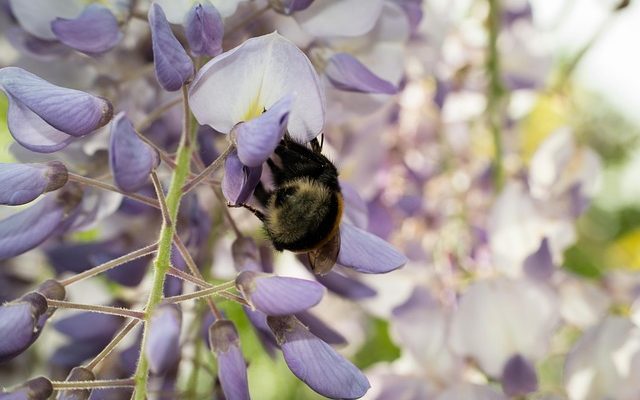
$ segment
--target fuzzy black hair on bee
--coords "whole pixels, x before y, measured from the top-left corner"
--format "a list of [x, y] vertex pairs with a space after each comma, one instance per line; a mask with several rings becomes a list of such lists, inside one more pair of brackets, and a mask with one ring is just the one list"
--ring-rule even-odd
[[296, 252], [306, 252], [316, 249], [324, 244], [336, 234], [342, 214], [343, 202], [338, 179], [338, 172], [334, 165], [320, 151], [320, 145], [314, 141], [311, 149], [286, 137], [275, 150], [276, 159], [272, 158], [267, 161], [273, 177], [274, 189], [268, 192], [261, 183], [256, 189], [255, 195], [265, 209], [261, 217], [267, 234], [277, 251], [288, 250]]

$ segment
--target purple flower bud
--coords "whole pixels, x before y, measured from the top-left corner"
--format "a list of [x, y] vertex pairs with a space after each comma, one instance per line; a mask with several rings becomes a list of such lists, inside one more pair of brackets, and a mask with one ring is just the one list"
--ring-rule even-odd
[[345, 222], [340, 225], [341, 244], [337, 262], [341, 265], [363, 273], [386, 273], [402, 267], [407, 261], [406, 257], [400, 253], [392, 246], [382, 239], [372, 234]]
[[268, 315], [278, 316], [291, 315], [308, 309], [319, 303], [324, 293], [324, 288], [317, 282], [308, 280], [286, 277], [282, 277], [250, 271], [243, 271], [236, 277], [236, 286], [252, 307]]
[[37, 203], [0, 221], [0, 260], [7, 259], [23, 253], [39, 245], [53, 234], [63, 223], [69, 212], [77, 207], [79, 200], [73, 192], [57, 192], [47, 195]]
[[538, 381], [534, 366], [521, 355], [520, 354], [516, 354], [509, 359], [503, 368], [502, 377], [502, 387], [505, 394], [510, 397], [514, 397], [525, 396], [530, 393], [535, 392], [538, 388]]
[[67, 182], [68, 176], [68, 172], [64, 164], [54, 161], [44, 164], [36, 164], [0, 163], [0, 178], [3, 188], [0, 192], [0, 205], [18, 205], [25, 204], [34, 200], [39, 196], [44, 193], [56, 190], [63, 186]]
[[357, 300], [364, 299], [376, 296], [377, 292], [369, 286], [351, 277], [339, 273], [334, 270], [323, 276], [317, 275], [316, 279], [330, 291], [340, 296], [350, 299]]
[[524, 260], [523, 268], [527, 275], [535, 279], [546, 281], [552, 276], [555, 268], [553, 261], [552, 256], [547, 238], [544, 238], [541, 243], [538, 249]]
[[115, 47], [124, 36], [120, 31], [117, 19], [108, 9], [100, 5], [94, 4], [89, 4], [77, 18], [73, 19], [57, 18], [51, 22], [51, 28], [56, 37], [63, 43], [72, 48], [90, 55], [97, 55], [108, 51]]
[[14, 67], [7, 67], [0, 70], [0, 86], [9, 98], [8, 125], [10, 131], [15, 140], [28, 149], [37, 152], [48, 153], [62, 149], [76, 137], [84, 136], [107, 124], [113, 116], [113, 111], [111, 103], [105, 99], [80, 91], [56, 86], [20, 68]]
[[239, 339], [237, 331], [233, 323], [227, 320], [218, 320], [211, 325], [209, 329], [209, 341], [211, 349], [216, 353], [218, 364], [218, 374], [226, 399], [231, 400], [246, 400], [250, 399], [248, 387], [246, 364], [239, 346]]
[[39, 321], [41, 316], [45, 315], [47, 308], [47, 303], [45, 297], [38, 293], [33, 292], [24, 296], [17, 301], [0, 306], [0, 337], [3, 338], [0, 342], [0, 362], [10, 360], [23, 352], [33, 343], [40, 333]]
[[196, 56], [207, 56], [214, 57], [222, 52], [222, 41], [224, 33], [224, 28], [222, 18], [219, 12], [214, 6], [207, 2], [204, 5], [200, 4], [195, 4], [191, 9], [187, 15], [185, 24], [184, 24], [186, 36], [192, 55]]
[[148, 182], [151, 171], [159, 165], [159, 157], [155, 149], [154, 149], [142, 140], [135, 131], [133, 125], [123, 112], [115, 116], [111, 126], [111, 136], [109, 148], [109, 160], [110, 166], [116, 185], [121, 189], [127, 192], [135, 192], [139, 190]]
[[293, 100], [292, 96], [285, 96], [279, 100], [268, 110], [263, 113], [258, 117], [239, 124], [234, 127], [231, 133], [233, 139], [236, 143], [238, 156], [243, 165], [250, 167], [258, 167], [272, 155], [275, 149], [284, 135], [287, 126], [289, 113], [291, 109]]
[[285, 15], [289, 15], [294, 12], [303, 10], [307, 8], [312, 4], [314, 0], [269, 0], [270, 6], [277, 12]]
[[194, 67], [191, 59], [174, 35], [163, 11], [160, 5], [154, 2], [149, 10], [148, 16], [152, 37], [152, 47], [153, 51], [156, 76], [159, 83], [166, 91], [178, 91], [187, 81], [191, 79], [194, 73]]
[[243, 165], [239, 158], [236, 149], [229, 154], [225, 160], [225, 164], [224, 173], [221, 185], [222, 190], [225, 197], [229, 202], [235, 205], [244, 203], [250, 198], [262, 175], [262, 166], [254, 167], [251, 168]]
[[[83, 367], [76, 367], [71, 370], [66, 379], [66, 381], [72, 382], [87, 381], [91, 381], [96, 379], [95, 376], [91, 370]], [[66, 390], [60, 391], [57, 397], [57, 400], [87, 400], [91, 394], [91, 389], [83, 389], [79, 390]]]
[[[165, 297], [169, 297], [173, 296], [178, 295], [182, 292], [183, 284], [183, 280], [179, 278], [172, 276], [167, 276], [165, 280], [163, 293]], [[177, 247], [173, 244], [171, 250], [171, 255], [170, 260], [173, 267], [182, 271], [186, 270], [187, 266], [185, 261]]]
[[44, 377], [38, 377], [28, 381], [17, 387], [7, 391], [0, 392], [0, 400], [47, 400], [53, 393], [53, 387], [51, 381]]
[[345, 53], [338, 53], [331, 58], [325, 72], [327, 77], [334, 87], [338, 89], [351, 92], [385, 94], [394, 94], [398, 91], [397, 87], [390, 82], [382, 79], [369, 70], [369, 69], [354, 57]]
[[182, 320], [182, 313], [180, 307], [174, 304], [162, 304], [155, 309], [151, 318], [147, 342], [145, 350], [145, 354], [149, 361], [150, 369], [153, 373], [160, 375], [164, 374], [179, 361], [180, 351], [180, 345], [179, 341], [180, 337]]
[[320, 394], [331, 398], [348, 399], [354, 399], [362, 397], [368, 390], [370, 385], [366, 377], [351, 363], [340, 355], [330, 346], [315, 336], [301, 323], [295, 317], [289, 316], [287, 317], [268, 317], [267, 321], [283, 351], [285, 361], [292, 372], [312, 389]]
[[[106, 277], [115, 282], [127, 287], [135, 287], [139, 285], [143, 279], [147, 271], [148, 266], [153, 256], [145, 256], [127, 262], [115, 268], [108, 270], [105, 274]], [[124, 252], [119, 252], [114, 254], [105, 254], [91, 258], [95, 265], [98, 265], [124, 255]]]

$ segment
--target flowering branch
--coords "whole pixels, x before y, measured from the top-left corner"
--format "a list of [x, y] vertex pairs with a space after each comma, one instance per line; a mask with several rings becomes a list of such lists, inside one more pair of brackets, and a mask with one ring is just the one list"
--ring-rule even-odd
[[[177, 153], [176, 166], [172, 176], [166, 200], [167, 212], [169, 220], [164, 220], [159, 236], [157, 257], [154, 262], [154, 272], [152, 288], [147, 301], [146, 310], [147, 316], [145, 320], [148, 323], [153, 312], [157, 305], [162, 301], [163, 289], [166, 274], [170, 266], [171, 246], [173, 237], [175, 233], [175, 225], [169, 222], [177, 220], [178, 212], [183, 195], [182, 188], [187, 178], [194, 144], [188, 138], [191, 133], [190, 113], [185, 113], [184, 118], [184, 127]], [[141, 351], [135, 376], [136, 386], [134, 396], [136, 400], [144, 400], [145, 398], [149, 366], [144, 351]], [[186, 111], [188, 111], [188, 93], [186, 87], [182, 91]], [[144, 350], [148, 337], [146, 328], [142, 340], [142, 348]]]

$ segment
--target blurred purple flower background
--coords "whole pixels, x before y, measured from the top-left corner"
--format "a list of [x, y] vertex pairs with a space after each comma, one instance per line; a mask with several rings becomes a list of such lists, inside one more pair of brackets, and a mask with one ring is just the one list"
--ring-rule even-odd
[[631, 1], [453, 0], [0, 0], [0, 195], [0, 399], [243, 399], [500, 400], [506, 399], [631, 400], [640, 397], [640, 205], [638, 201], [640, 146], [640, 88], [635, 78], [640, 61], [627, 42], [638, 35], [639, 3]]

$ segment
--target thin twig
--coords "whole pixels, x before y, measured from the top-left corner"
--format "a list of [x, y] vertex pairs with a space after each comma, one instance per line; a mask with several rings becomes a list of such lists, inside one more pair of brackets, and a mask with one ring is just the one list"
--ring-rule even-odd
[[170, 267], [167, 273], [173, 276], [184, 280], [192, 283], [202, 288], [209, 288], [214, 286], [209, 283], [189, 274], [174, 267]]
[[[177, 303], [186, 301], [196, 299], [207, 297], [213, 295], [221, 295], [221, 293], [228, 289], [235, 287], [235, 281], [230, 281], [225, 283], [205, 289], [186, 294], [175, 296], [165, 298], [164, 301], [168, 303]], [[222, 319], [222, 315], [220, 313], [220, 317], [216, 316], [217, 318]]]
[[115, 186], [110, 184], [69, 172], [68, 174], [69, 180], [88, 186], [90, 186], [118, 193], [133, 200], [135, 200], [155, 208], [159, 208], [159, 204], [158, 201], [152, 198], [134, 193], [130, 193], [123, 191]]
[[243, 236], [242, 232], [239, 229], [233, 217], [229, 211], [229, 207], [227, 207], [226, 202], [223, 195], [218, 188], [212, 186], [212, 189], [218, 199], [222, 204], [223, 213], [224, 213], [229, 223], [237, 238], [242, 238]]
[[88, 363], [85, 366], [85, 368], [92, 370], [103, 360], [109, 355], [122, 340], [137, 324], [140, 320], [134, 319], [126, 323], [121, 328], [116, 334], [109, 344], [97, 355]]
[[159, 179], [155, 170], [152, 170], [150, 175], [156, 192], [157, 197], [159, 201], [160, 207], [163, 217], [165, 223], [170, 226], [172, 223], [170, 214], [167, 206], [166, 199], [162, 185]]
[[132, 310], [124, 308], [98, 305], [94, 305], [70, 302], [51, 299], [47, 298], [48, 307], [81, 310], [98, 313], [129, 317], [141, 320], [145, 318], [145, 313], [140, 311]]
[[137, 259], [155, 252], [157, 247], [156, 243], [150, 245], [132, 252], [123, 256], [107, 262], [90, 269], [78, 274], [72, 276], [59, 282], [64, 286], [67, 286], [71, 284], [96, 275], [113, 268], [133, 260]]
[[206, 178], [212, 173], [219, 169], [222, 165], [227, 156], [232, 152], [235, 146], [231, 143], [220, 156], [191, 180], [184, 185], [183, 189], [183, 193], [186, 194], [196, 187], [200, 182]]
[[85, 389], [113, 388], [122, 387], [133, 387], [135, 383], [134, 379], [130, 378], [125, 379], [102, 380], [84, 381], [53, 381], [51, 382], [54, 389], [58, 391], [64, 390]]

